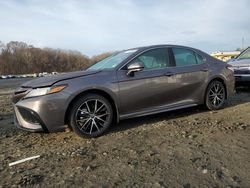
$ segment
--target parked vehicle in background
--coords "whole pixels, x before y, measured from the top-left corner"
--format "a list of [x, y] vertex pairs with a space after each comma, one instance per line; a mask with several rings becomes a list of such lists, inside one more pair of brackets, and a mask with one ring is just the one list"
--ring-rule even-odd
[[39, 77], [44, 77], [49, 75], [48, 72], [41, 72], [43, 73], [39, 73], [38, 76]]
[[15, 115], [15, 122], [20, 128], [31, 131], [46, 131], [53, 132], [66, 128], [68, 124], [79, 136], [95, 137], [104, 133], [111, 125], [125, 119], [194, 106], [204, 104], [211, 110], [216, 110], [222, 107], [226, 99], [234, 93], [234, 80], [233, 73], [225, 63], [210, 56], [200, 50], [182, 46], [170, 45], [157, 45], [126, 50], [118, 52], [93, 65], [86, 70], [47, 77], [32, 80], [24, 84], [14, 92], [13, 100]]
[[15, 75], [7, 75], [7, 77], [8, 79], [15, 78]]
[[2, 75], [1, 74], [0, 79], [4, 79], [19, 78], [30, 78], [43, 77], [52, 75], [56, 75], [60, 73], [56, 72], [48, 73], [46, 72], [44, 72], [42, 73], [38, 73], [38, 74], [36, 73], [26, 74], [10, 75]]
[[59, 72], [53, 72], [50, 74], [55, 75], [59, 74], [57, 73]]
[[236, 83], [236, 85], [241, 86], [250, 86], [250, 47], [248, 47], [237, 57], [228, 63], [231, 65], [232, 65], [232, 69], [234, 72], [235, 79]]

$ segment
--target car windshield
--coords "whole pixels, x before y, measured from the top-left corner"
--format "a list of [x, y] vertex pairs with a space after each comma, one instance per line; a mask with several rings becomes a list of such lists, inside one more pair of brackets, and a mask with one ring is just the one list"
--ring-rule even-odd
[[87, 69], [87, 71], [96, 70], [110, 69], [114, 69], [116, 67], [124, 60], [129, 57], [129, 56], [137, 51], [138, 50], [134, 49], [132, 50], [128, 50], [119, 52], [112, 55], [102, 60], [91, 66]]
[[240, 59], [238, 60], [243, 59], [250, 59], [250, 47], [241, 54], [239, 56], [237, 59]]

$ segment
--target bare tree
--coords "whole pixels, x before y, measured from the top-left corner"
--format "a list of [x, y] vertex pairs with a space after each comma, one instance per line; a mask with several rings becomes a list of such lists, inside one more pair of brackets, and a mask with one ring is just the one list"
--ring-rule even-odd
[[97, 56], [93, 56], [91, 59], [77, 51], [66, 50], [46, 48], [42, 49], [40, 48], [36, 48], [23, 42], [12, 41], [5, 45], [0, 41], [1, 54], [0, 52], [0, 74], [19, 74], [30, 73], [49, 72], [53, 72], [55, 71], [60, 72], [64, 72], [80, 70], [84, 69], [94, 63], [110, 55], [112, 53], [105, 53]]

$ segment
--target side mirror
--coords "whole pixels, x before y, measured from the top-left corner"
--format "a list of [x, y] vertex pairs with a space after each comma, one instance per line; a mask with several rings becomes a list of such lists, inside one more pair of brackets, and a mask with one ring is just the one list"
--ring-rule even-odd
[[136, 72], [143, 70], [144, 66], [140, 63], [138, 62], [134, 62], [136, 63], [130, 64], [127, 68], [127, 75], [132, 75]]

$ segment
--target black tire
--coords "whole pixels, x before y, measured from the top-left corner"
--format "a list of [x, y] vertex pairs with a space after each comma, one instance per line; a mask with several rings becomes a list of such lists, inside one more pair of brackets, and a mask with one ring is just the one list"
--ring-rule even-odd
[[88, 138], [93, 137], [97, 137], [101, 135], [111, 126], [113, 118], [113, 110], [111, 105], [109, 101], [104, 97], [100, 95], [96, 94], [88, 94], [83, 96], [73, 103], [70, 113], [69, 121], [70, 125], [75, 133], [82, 137], [86, 137]]
[[205, 98], [205, 103], [206, 107], [210, 110], [218, 110], [218, 109], [222, 108], [223, 105], [226, 99], [226, 89], [223, 83], [219, 81], [215, 80], [216, 81], [212, 81], [207, 88]]

